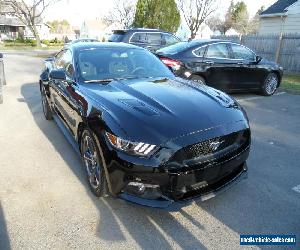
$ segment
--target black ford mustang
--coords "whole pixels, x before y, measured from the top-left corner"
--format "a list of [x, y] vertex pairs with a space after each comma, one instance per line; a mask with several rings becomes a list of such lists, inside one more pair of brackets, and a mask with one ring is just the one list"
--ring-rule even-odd
[[53, 58], [46, 59], [45, 68], [40, 77], [40, 87], [44, 114], [47, 120], [54, 119], [81, 156], [85, 166], [91, 190], [97, 196], [101, 196], [108, 192], [114, 196], [142, 204], [157, 207], [166, 207], [173, 202], [198, 198], [203, 200], [211, 197], [243, 177], [247, 171], [246, 161], [250, 148], [250, 131], [246, 114], [237, 102], [222, 92], [201, 84], [175, 77], [167, 67], [155, 56], [146, 50], [132, 45], [116, 43], [77, 43], [62, 50]]

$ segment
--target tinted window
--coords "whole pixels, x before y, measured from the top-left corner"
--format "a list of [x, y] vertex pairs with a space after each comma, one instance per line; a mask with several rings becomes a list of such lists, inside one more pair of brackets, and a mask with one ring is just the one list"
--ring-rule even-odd
[[167, 47], [165, 47], [161, 49], [157, 50], [157, 53], [166, 54], [172, 55], [183, 51], [190, 48], [192, 45], [191, 43], [187, 42], [181, 42], [177, 43], [173, 45], [171, 45]]
[[148, 39], [148, 43], [150, 44], [157, 45], [161, 45], [162, 41], [161, 34], [159, 33], [148, 33], [147, 35]]
[[114, 48], [104, 48], [106, 49], [84, 50], [79, 53], [77, 67], [79, 71], [79, 76], [82, 81], [91, 80], [98, 80], [120, 78], [133, 78], [156, 77], [169, 77], [173, 76], [170, 70], [155, 56], [151, 53], [142, 49]]
[[57, 55], [56, 63], [56, 67], [60, 69], [65, 69], [67, 68], [70, 63], [71, 65], [72, 59], [72, 55], [70, 51], [69, 50], [65, 50], [61, 52]]
[[224, 43], [221, 43], [217, 44], [209, 45], [209, 46], [207, 50], [206, 57], [217, 58], [230, 58], [228, 49], [226, 44]]
[[195, 54], [200, 57], [203, 57], [206, 49], [206, 46], [202, 47], [201, 47], [195, 50], [194, 51]]
[[123, 39], [125, 35], [126, 34], [120, 34], [116, 33], [118, 34], [113, 34], [109, 37], [108, 41], [113, 42], [121, 42]]
[[139, 43], [147, 43], [147, 37], [146, 33], [136, 33], [131, 37], [130, 42]]
[[233, 53], [235, 59], [241, 59], [245, 60], [254, 61], [255, 59], [255, 54], [253, 52], [246, 48], [242, 46], [235, 44], [231, 44], [231, 46]]
[[179, 40], [174, 36], [170, 34], [163, 34], [163, 37], [166, 45], [169, 45], [174, 44], [179, 42]]

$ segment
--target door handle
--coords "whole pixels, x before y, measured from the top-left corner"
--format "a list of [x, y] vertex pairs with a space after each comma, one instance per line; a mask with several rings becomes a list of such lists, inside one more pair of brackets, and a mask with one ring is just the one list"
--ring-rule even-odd
[[236, 64], [240, 65], [244, 65], [244, 63], [243, 62], [239, 62]]
[[213, 65], [215, 63], [212, 61], [205, 61], [206, 64]]

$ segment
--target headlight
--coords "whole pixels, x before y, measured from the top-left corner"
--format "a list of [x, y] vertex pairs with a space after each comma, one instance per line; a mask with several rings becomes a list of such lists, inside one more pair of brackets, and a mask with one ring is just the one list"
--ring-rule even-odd
[[157, 148], [157, 147], [158, 146], [140, 142], [131, 142], [120, 138], [110, 133], [106, 132], [106, 135], [108, 139], [112, 146], [113, 146], [116, 148], [129, 154], [147, 157], [148, 156], [152, 154]]

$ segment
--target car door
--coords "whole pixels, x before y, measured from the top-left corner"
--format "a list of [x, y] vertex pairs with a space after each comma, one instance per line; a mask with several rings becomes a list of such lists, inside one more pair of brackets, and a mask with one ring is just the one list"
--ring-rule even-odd
[[248, 90], [255, 89], [259, 88], [260, 84], [261, 74], [264, 74], [263, 69], [258, 69], [256, 61], [256, 55], [249, 49], [239, 44], [231, 43], [230, 46], [232, 52], [232, 56], [235, 62], [235, 66], [234, 73], [235, 77], [234, 82], [234, 88], [240, 90]]
[[231, 60], [229, 48], [227, 43], [216, 43], [208, 45], [203, 61], [204, 67], [205, 76], [207, 85], [211, 86], [224, 91], [231, 89], [233, 84], [234, 76], [233, 74], [234, 64], [233, 60]]
[[57, 62], [56, 69], [63, 69], [66, 74], [66, 80], [55, 80], [53, 89], [55, 90], [53, 94], [54, 101], [56, 109], [58, 112], [60, 117], [65, 124], [70, 130], [71, 134], [75, 135], [77, 130], [77, 126], [80, 119], [80, 114], [77, 112], [80, 111], [78, 100], [76, 93], [77, 86], [74, 79], [74, 69], [72, 57], [72, 54], [70, 50], [64, 50], [60, 58]]
[[[62, 84], [60, 80], [52, 79], [49, 83], [51, 95], [51, 101], [53, 105], [53, 107], [55, 111], [62, 120], [64, 120], [63, 112], [62, 107], [62, 101], [61, 97], [62, 89]], [[52, 66], [53, 66], [51, 70], [54, 69], [63, 69], [63, 63], [64, 65], [63, 57], [66, 52], [66, 50], [61, 50], [55, 57], [54, 62]]]

